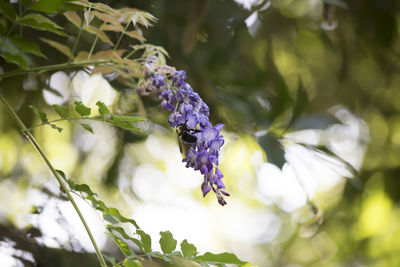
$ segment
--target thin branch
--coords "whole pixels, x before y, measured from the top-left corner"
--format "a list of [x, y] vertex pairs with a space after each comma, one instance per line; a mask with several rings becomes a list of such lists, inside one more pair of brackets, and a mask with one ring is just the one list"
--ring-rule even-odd
[[77, 120], [90, 119], [92, 118], [80, 117], [78, 118], [65, 118], [53, 120], [43, 123], [38, 124], [29, 128], [26, 128], [30, 131], [41, 126], [47, 125], [58, 122], [63, 121], [70, 121]]
[[96, 116], [94, 117], [83, 117], [71, 118], [67, 118], [57, 119], [53, 120], [38, 124], [29, 128], [27, 128], [29, 131], [39, 127], [42, 126], [49, 125], [58, 122], [65, 121], [69, 121], [71, 122], [77, 120], [86, 120], [101, 121], [100, 119], [103, 117], [99, 116]]
[[82, 33], [83, 29], [82, 28], [82, 24], [80, 28], [74, 44], [73, 46], [72, 53], [72, 57], [71, 56], [70, 61], [71, 61], [74, 59], [72, 58], [74, 54], [75, 54], [76, 49], [79, 42], [80, 37]]
[[90, 60], [92, 54], [99, 38], [99, 35], [96, 35], [96, 37], [91, 47], [89, 52], [88, 57], [87, 59]]
[[11, 71], [6, 73], [0, 74], [0, 79], [22, 75], [29, 73], [42, 73], [55, 70], [73, 68], [88, 66], [92, 65], [95, 66], [112, 63], [114, 63], [114, 61], [110, 60], [96, 61], [92, 61], [88, 60], [88, 61], [73, 62], [69, 62], [51, 65], [42, 66], [34, 67], [28, 69]]
[[122, 39], [125, 34], [125, 33], [128, 29], [130, 23], [128, 22], [124, 28], [123, 32], [121, 32], [121, 34], [118, 40], [117, 41], [116, 45], [114, 47], [113, 51], [115, 52], [117, 49]]
[[31, 143], [36, 149], [47, 165], [57, 180], [60, 186], [67, 196], [81, 220], [85, 228], [86, 232], [87, 232], [95, 250], [99, 261], [102, 267], [107, 267], [106, 263], [100, 250], [92, 234], [90, 229], [83, 216], [79, 208], [67, 187], [64, 183], [60, 175], [52, 165], [47, 157], [33, 136], [27, 128], [20, 118], [0, 93], [0, 100], [4, 105], [10, 114], [17, 123], [20, 128], [22, 133]]

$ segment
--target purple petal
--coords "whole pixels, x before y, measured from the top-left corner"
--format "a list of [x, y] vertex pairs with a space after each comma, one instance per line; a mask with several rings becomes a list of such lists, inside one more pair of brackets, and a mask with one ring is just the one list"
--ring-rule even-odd
[[196, 129], [196, 127], [198, 123], [197, 115], [193, 112], [189, 114], [186, 118], [186, 124], [189, 129]]
[[207, 128], [205, 127], [211, 126], [211, 122], [210, 124], [208, 117], [203, 115], [202, 114], [199, 118], [199, 123], [202, 128]]
[[211, 188], [211, 186], [205, 181], [204, 181], [201, 186], [201, 189], [203, 193], [203, 197], [204, 197], [210, 192]]
[[219, 132], [218, 130], [213, 127], [209, 127], [204, 130], [203, 131], [203, 138], [210, 141], [214, 139], [218, 136]]
[[215, 175], [220, 179], [224, 177], [223, 173], [222, 173], [218, 167], [215, 169]]
[[215, 125], [215, 128], [219, 131], [221, 131], [224, 126], [224, 124], [220, 123], [219, 123]]
[[206, 175], [210, 172], [209, 171], [208, 168], [204, 165], [203, 165], [200, 170], [201, 174]]
[[223, 206], [227, 204], [227, 203], [221, 195], [220, 195], [218, 196], [217, 196], [219, 204]]
[[217, 152], [224, 143], [224, 140], [222, 139], [215, 139], [210, 142], [210, 152]]

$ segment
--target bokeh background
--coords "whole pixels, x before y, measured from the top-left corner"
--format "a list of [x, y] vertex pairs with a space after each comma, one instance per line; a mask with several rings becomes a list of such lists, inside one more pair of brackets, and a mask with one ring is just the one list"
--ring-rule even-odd
[[[105, 202], [120, 209], [122, 213], [133, 218], [157, 241], [159, 231], [170, 230], [179, 242], [186, 238], [202, 252], [235, 252], [241, 259], [258, 266], [400, 266], [400, 192], [400, 76], [399, 1], [376, 0], [219, 0], [129, 1], [102, 1], [115, 8], [129, 6], [148, 11], [159, 19], [153, 28], [142, 29], [147, 42], [164, 47], [170, 55], [168, 64], [187, 71], [188, 81], [210, 107], [212, 123], [225, 123], [223, 134], [226, 142], [222, 150], [221, 167], [230, 196], [225, 207], [220, 207], [212, 194], [202, 199], [200, 187], [202, 179], [200, 174], [183, 166], [174, 131], [167, 124], [167, 115], [151, 97], [138, 98], [132, 89], [110, 77], [66, 70], [40, 76], [26, 75], [0, 81], [3, 92], [27, 124], [32, 127], [40, 122], [27, 107], [32, 104], [48, 111], [50, 118], [56, 118], [49, 107], [53, 104], [65, 104], [77, 99], [92, 107], [100, 99], [120, 114], [146, 114], [151, 121], [151, 133], [145, 137], [98, 123], [90, 123], [95, 133], [86, 132], [78, 125], [62, 122], [63, 132], [59, 133], [48, 126], [35, 128], [33, 132], [55, 166], [77, 181], [89, 184]], [[4, 109], [0, 107], [0, 236], [0, 261], [2, 266], [30, 266], [40, 253], [43, 266], [71, 266], [71, 262], [96, 264], [91, 245], [70, 204], [60, 197], [58, 185], [31, 145], [24, 140]], [[79, 202], [102, 249], [111, 254], [118, 252], [107, 237], [99, 215], [83, 202]], [[62, 62], [66, 58], [50, 48], [46, 53], [49, 60], [37, 63], [42, 65]], [[90, 47], [94, 36], [82, 34], [81, 48]], [[57, 23], [76, 33], [75, 29], [62, 16], [56, 17]], [[13, 69], [1, 59], [5, 71]], [[129, 40], [124, 40], [121, 46], [130, 46]], [[158, 266], [156, 261], [147, 266]], [[74, 43], [71, 36], [66, 42]]]

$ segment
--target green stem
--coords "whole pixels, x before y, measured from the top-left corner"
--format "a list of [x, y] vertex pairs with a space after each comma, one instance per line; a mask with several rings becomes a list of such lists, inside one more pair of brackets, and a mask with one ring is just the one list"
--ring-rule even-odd
[[[75, 52], [80, 38], [82, 31], [82, 24], [79, 30], [79, 32], [76, 38], [72, 51], [72, 56], [73, 56]], [[74, 58], [70, 58], [70, 61], [74, 60], [72, 59]]]
[[13, 118], [21, 129], [22, 134], [29, 140], [39, 153], [57, 180], [63, 190], [72, 204], [74, 208], [81, 220], [85, 228], [86, 232], [87, 232], [96, 252], [99, 262], [102, 267], [107, 267], [106, 263], [100, 250], [91, 232], [89, 227], [86, 222], [79, 208], [67, 187], [64, 183], [60, 175], [52, 165], [35, 139], [20, 118], [0, 93], [0, 100], [4, 105]]
[[96, 117], [88, 117], [70, 118], [65, 118], [52, 120], [45, 123], [38, 124], [29, 128], [27, 128], [29, 131], [39, 127], [42, 126], [47, 125], [58, 122], [63, 121], [68, 121], [83, 120], [87, 120], [100, 121], [98, 120], [102, 117], [98, 116], [94, 116]]
[[88, 61], [73, 62], [69, 62], [65, 63], [51, 65], [35, 67], [29, 69], [12, 71], [1, 74], [0, 75], [0, 79], [2, 79], [15, 76], [22, 75], [29, 73], [41, 73], [55, 70], [72, 68], [81, 67], [85, 66], [92, 65], [96, 66], [108, 63], [112, 63], [112, 60], [96, 61], [92, 61], [88, 60]]
[[91, 47], [89, 52], [88, 57], [87, 59], [90, 60], [92, 54], [99, 38], [99, 37], [97, 34], [96, 37]]
[[140, 51], [138, 50], [134, 49], [123, 58], [126, 58], [127, 59], [132, 56], [135, 52]]
[[78, 34], [74, 43], [72, 51], [72, 57], [69, 59], [71, 63], [73, 60], [73, 55], [74, 55], [81, 36], [83, 29], [83, 23], [84, 23], [82, 19], [81, 22]]
[[84, 119], [92, 119], [90, 118], [80, 117], [82, 118], [67, 118], [52, 120], [45, 123], [43, 123], [33, 126], [29, 128], [27, 128], [29, 131], [39, 127], [42, 126], [51, 124], [56, 122], [65, 121], [81, 120]]
[[118, 40], [117, 41], [116, 45], [114, 47], [113, 51], [115, 52], [117, 49], [120, 43], [121, 42], [123, 37], [129, 26], [129, 21], [124, 28], [123, 32], [121, 32], [121, 34]]

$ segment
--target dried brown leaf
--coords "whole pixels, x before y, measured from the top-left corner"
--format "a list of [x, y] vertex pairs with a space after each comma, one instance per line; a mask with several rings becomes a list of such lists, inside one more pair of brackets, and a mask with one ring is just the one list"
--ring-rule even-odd
[[91, 12], [93, 13], [92, 14], [99, 19], [107, 23], [119, 24], [119, 16], [117, 17], [104, 13], [95, 10]]
[[109, 74], [115, 72], [115, 71], [114, 67], [104, 66], [99, 66], [101, 67], [97, 67], [93, 69], [92, 74], [99, 73], [103, 74], [101, 75]]
[[113, 46], [114, 45], [113, 43], [105, 33], [101, 30], [93, 26], [89, 25], [90, 26], [84, 26], [83, 29], [90, 33], [97, 35], [102, 41], [107, 43]]
[[89, 56], [88, 52], [84, 51], [80, 51], [77, 55], [74, 60], [76, 62], [80, 61], [84, 61], [88, 59], [88, 54]]
[[124, 28], [119, 24], [104, 24], [99, 28], [102, 30], [106, 31], [123, 32], [124, 30]]
[[121, 15], [119, 11], [114, 9], [107, 5], [102, 3], [92, 3], [92, 8], [94, 9], [110, 15], [114, 17], [120, 17], [120, 15]]
[[66, 11], [68, 12], [64, 12], [63, 15], [72, 23], [77, 27], [80, 28], [81, 24], [81, 19], [75, 11]]
[[125, 34], [142, 42], [144, 42], [146, 40], [143, 36], [141, 32], [138, 30], [133, 30], [135, 31], [131, 31], [125, 32]]
[[90, 58], [95, 59], [110, 59], [114, 56], [116, 56], [121, 57], [122, 55], [125, 51], [124, 49], [119, 49], [114, 51], [113, 49], [109, 49], [107, 50], [99, 51], [99, 52], [91, 56], [93, 57]]

